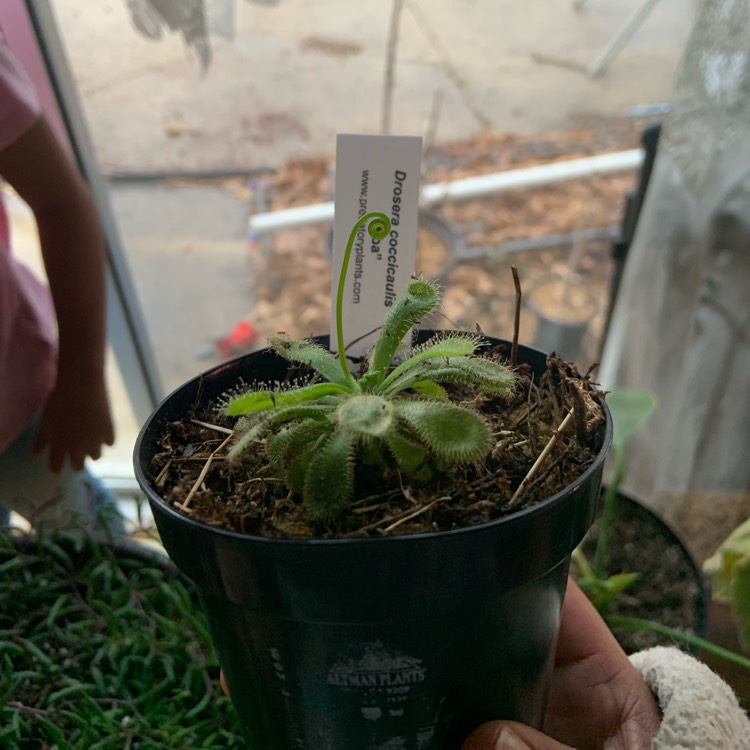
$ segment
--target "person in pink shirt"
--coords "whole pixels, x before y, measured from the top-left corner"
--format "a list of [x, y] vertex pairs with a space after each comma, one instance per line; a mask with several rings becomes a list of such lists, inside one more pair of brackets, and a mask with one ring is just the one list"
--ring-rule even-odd
[[[41, 110], [34, 87], [14, 57], [0, 31], [0, 175], [33, 210], [49, 287], [41, 282], [11, 254], [8, 221], [0, 193], [0, 506], [20, 513], [35, 526], [59, 529], [92, 522], [119, 531], [123, 525], [111, 497], [84, 467], [86, 457], [99, 458], [103, 444], [112, 445], [114, 437], [105, 380], [105, 244], [98, 212], [87, 184], [57, 140]], [[108, 519], [100, 513], [105, 505]]]

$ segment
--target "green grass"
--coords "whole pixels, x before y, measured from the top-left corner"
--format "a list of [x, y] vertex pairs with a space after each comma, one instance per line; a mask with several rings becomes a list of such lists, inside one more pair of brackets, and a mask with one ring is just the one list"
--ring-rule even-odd
[[143, 559], [116, 557], [110, 548], [82, 538], [60, 537], [18, 543], [10, 532], [0, 530], [0, 747], [10, 750], [193, 750], [213, 748], [245, 750], [234, 710], [219, 688], [219, 668], [192, 585], [174, 571]]

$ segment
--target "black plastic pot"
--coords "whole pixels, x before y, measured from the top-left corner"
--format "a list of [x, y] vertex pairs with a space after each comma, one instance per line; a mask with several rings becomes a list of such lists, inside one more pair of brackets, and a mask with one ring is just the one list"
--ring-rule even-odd
[[[686, 632], [705, 637], [707, 628], [710, 599], [710, 589], [706, 577], [681, 538], [660, 515], [635, 498], [618, 491], [610, 537], [606, 574], [637, 573], [636, 583], [612, 603], [609, 614], [653, 621]], [[674, 639], [647, 629], [629, 630], [614, 628], [614, 633], [624, 650], [631, 653], [659, 645], [676, 645]], [[594, 523], [584, 544], [584, 551], [593, 558], [600, 522], [598, 518]]]
[[[282, 378], [288, 364], [268, 349], [226, 363], [184, 384], [160, 405], [142, 429], [135, 448], [135, 474], [149, 500], [164, 545], [177, 566], [195, 582], [249, 747], [255, 750], [355, 750], [398, 749], [456, 750], [473, 727], [492, 718], [512, 718], [538, 727], [542, 719], [571, 552], [588, 530], [596, 511], [603, 462], [612, 437], [609, 414], [599, 456], [578, 482], [538, 505], [490, 523], [455, 531], [390, 537], [335, 540], [280, 540], [243, 535], [204, 525], [172, 508], [156, 494], [146, 478], [166, 421], [183, 418], [192, 404], [217, 398], [242, 377], [246, 382]], [[520, 346], [518, 358], [540, 372], [545, 368], [545, 355]]]
[[[582, 342], [597, 308], [596, 298], [591, 290], [581, 281], [571, 281], [555, 277], [541, 278], [527, 296], [526, 304], [536, 317], [538, 322], [533, 344], [539, 350], [547, 352], [555, 352], [564, 359], [571, 361], [577, 361], [580, 355]], [[558, 317], [549, 311], [539, 296], [544, 289], [556, 285], [576, 291], [585, 297], [588, 308], [584, 308], [581, 313], [582, 317], [570, 319]], [[569, 314], [571, 307], [568, 302], [565, 309]]]

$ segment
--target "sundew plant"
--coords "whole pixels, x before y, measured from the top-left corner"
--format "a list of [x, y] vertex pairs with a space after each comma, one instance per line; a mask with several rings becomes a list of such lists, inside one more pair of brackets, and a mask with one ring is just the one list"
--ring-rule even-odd
[[387, 215], [373, 211], [359, 219], [350, 234], [343, 259], [336, 298], [337, 356], [314, 342], [278, 335], [269, 338], [270, 347], [291, 363], [306, 365], [317, 374], [309, 383], [296, 386], [255, 387], [229, 396], [223, 408], [227, 415], [243, 417], [236, 424], [236, 438], [228, 458], [237, 463], [261, 441], [271, 464], [280, 472], [292, 491], [300, 494], [312, 519], [331, 521], [349, 506], [354, 492], [355, 473], [361, 462], [386, 469], [393, 466], [404, 476], [423, 481], [447, 466], [480, 461], [491, 450], [491, 432], [485, 419], [475, 408], [451, 402], [443, 383], [471, 384], [489, 396], [509, 396], [514, 386], [514, 373], [507, 367], [476, 352], [485, 343], [478, 335], [459, 333], [437, 335], [399, 359], [398, 354], [406, 334], [440, 303], [438, 288], [420, 278], [413, 281], [389, 311], [360, 378], [353, 375], [346, 360], [342, 310], [346, 275], [356, 234], [364, 224], [373, 239], [383, 239], [391, 229]]

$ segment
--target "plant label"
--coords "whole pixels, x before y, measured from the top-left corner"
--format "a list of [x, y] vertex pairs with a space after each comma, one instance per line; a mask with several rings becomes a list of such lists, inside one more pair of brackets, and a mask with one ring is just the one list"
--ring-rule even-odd
[[378, 329], [390, 308], [405, 291], [415, 272], [421, 153], [422, 138], [409, 136], [384, 136], [341, 134], [337, 138], [335, 185], [335, 204], [332, 253], [332, 280], [333, 310], [331, 334], [332, 348], [337, 339], [335, 308], [342, 261], [357, 220], [370, 212], [379, 212], [387, 216], [391, 225], [388, 234], [378, 241], [367, 232], [368, 222], [362, 222], [354, 236], [344, 287], [342, 320], [347, 354], [353, 357], [361, 356], [374, 344]]

